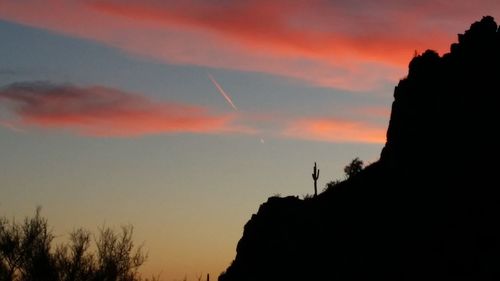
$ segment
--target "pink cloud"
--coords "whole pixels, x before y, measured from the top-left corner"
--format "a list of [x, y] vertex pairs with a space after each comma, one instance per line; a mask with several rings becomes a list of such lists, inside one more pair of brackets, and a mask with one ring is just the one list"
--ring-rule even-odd
[[83, 88], [70, 85], [56, 85], [45, 82], [29, 82], [25, 83], [14, 83], [0, 90], [0, 102], [2, 99], [17, 119], [2, 122], [3, 125], [8, 124], [17, 128], [33, 127], [56, 129], [68, 129], [81, 135], [94, 136], [134, 136], [170, 133], [252, 133], [251, 129], [233, 124], [236, 115], [219, 115], [210, 113], [207, 109], [197, 106], [186, 104], [156, 101], [141, 95], [101, 86], [87, 87]]
[[349, 111], [350, 111], [357, 116], [362, 116], [372, 118], [378, 118], [389, 119], [391, 113], [391, 109], [390, 106], [386, 107], [378, 106], [360, 106], [362, 107], [358, 107], [349, 109]]
[[112, 0], [96, 1], [0, 1], [0, 18], [6, 20], [29, 25], [100, 42], [130, 53], [170, 63], [187, 64], [267, 73], [298, 79], [317, 85], [354, 90], [371, 89], [388, 80], [394, 81], [402, 76], [407, 63], [415, 50], [435, 49], [442, 53], [448, 50], [449, 44], [455, 40], [455, 34], [462, 31], [473, 21], [488, 13], [494, 15], [500, 13], [500, 3], [491, 0], [471, 1], [436, 1], [424, 0], [416, 3], [405, 1], [289, 1], [232, 1], [218, 2], [189, 0], [185, 1], [116, 1]]
[[[403, 10], [397, 14], [378, 9], [377, 22], [368, 14], [359, 14], [355, 22], [345, 17], [361, 7], [350, 7], [341, 1], [330, 3], [322, 1], [268, 1], [228, 2], [218, 5], [205, 1], [185, 1], [174, 4], [166, 2], [160, 5], [158, 1], [124, 1], [106, 0], [91, 2], [94, 9], [112, 15], [139, 21], [155, 22], [167, 26], [180, 26], [212, 32], [241, 43], [253, 49], [262, 48], [281, 56], [285, 55], [327, 59], [332, 60], [347, 56], [390, 63], [406, 63], [412, 49], [421, 46], [424, 40], [409, 36], [401, 27], [379, 16], [386, 15], [403, 19], [407, 11]], [[444, 34], [441, 29], [425, 29], [428, 34], [425, 41], [432, 38], [441, 39]], [[370, 23], [376, 26], [361, 25]], [[392, 6], [398, 6], [396, 2]]]
[[386, 128], [376, 126], [362, 122], [329, 118], [304, 118], [289, 122], [288, 126], [283, 131], [281, 135], [285, 137], [294, 138], [317, 141], [332, 142], [344, 142], [367, 143], [372, 143], [383, 144], [386, 140], [385, 136]]
[[[12, 118], [0, 120], [0, 126], [20, 132], [33, 128], [67, 130], [80, 135], [98, 137], [110, 136], [117, 137], [128, 137], [157, 134], [193, 133], [212, 134], [231, 133], [254, 134], [258, 130], [240, 124], [253, 124], [253, 127], [265, 127], [270, 124], [269, 136], [318, 141], [341, 142], [380, 143], [385, 142], [385, 128], [351, 120], [330, 118], [303, 118], [290, 121], [275, 114], [215, 114], [203, 107], [185, 104], [153, 100], [145, 96], [102, 86], [80, 87], [69, 85], [58, 85], [47, 82], [24, 82], [11, 84], [0, 90], [0, 103], [11, 112]], [[379, 114], [378, 108], [362, 108], [363, 112]]]

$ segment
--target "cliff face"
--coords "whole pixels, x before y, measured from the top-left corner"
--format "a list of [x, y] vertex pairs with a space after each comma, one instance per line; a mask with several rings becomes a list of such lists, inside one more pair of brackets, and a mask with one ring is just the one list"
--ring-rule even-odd
[[[497, 26], [492, 17], [485, 17], [479, 22], [474, 23], [468, 31], [458, 36], [460, 42], [451, 45], [451, 52], [440, 58], [434, 51], [428, 51], [410, 61], [408, 77], [400, 81], [395, 90], [391, 118], [387, 135], [387, 143], [382, 154], [382, 161], [391, 158], [395, 161], [402, 162], [428, 161], [422, 157], [438, 158], [439, 152], [446, 153], [446, 157], [466, 156], [471, 157], [467, 152], [478, 152], [487, 146], [481, 145], [493, 137], [494, 128], [498, 126], [496, 115], [500, 92], [500, 47], [500, 34], [497, 30]], [[472, 147], [478, 143], [479, 147]]]
[[313, 199], [303, 200], [293, 197], [269, 199], [245, 226], [244, 233], [237, 247], [237, 256], [225, 273], [220, 276], [219, 281], [266, 280], [355, 280], [370, 279], [417, 280], [428, 279], [479, 280], [500, 279], [500, 193], [496, 174], [500, 140], [497, 135], [500, 117], [500, 33], [492, 17], [486, 17], [471, 25], [469, 30], [458, 36], [458, 43], [452, 44], [450, 52], [441, 57], [433, 51], [427, 51], [410, 61], [408, 77], [400, 81], [395, 91], [386, 144], [379, 160], [351, 179], [342, 183], [333, 191], [326, 192]]

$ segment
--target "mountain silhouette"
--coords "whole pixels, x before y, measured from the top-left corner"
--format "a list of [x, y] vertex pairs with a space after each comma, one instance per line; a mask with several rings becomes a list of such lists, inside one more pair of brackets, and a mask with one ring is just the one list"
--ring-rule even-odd
[[500, 280], [500, 188], [498, 182], [499, 129], [500, 109], [500, 32], [493, 18], [488, 16], [472, 24], [469, 30], [458, 36], [458, 43], [452, 44], [449, 53], [442, 56], [430, 50], [414, 57], [410, 62], [408, 75], [396, 85], [386, 143], [379, 160], [356, 175], [311, 199], [303, 200], [293, 197], [270, 197], [245, 226], [243, 236], [237, 246], [237, 254], [233, 262], [219, 278], [220, 281], [275, 280]]

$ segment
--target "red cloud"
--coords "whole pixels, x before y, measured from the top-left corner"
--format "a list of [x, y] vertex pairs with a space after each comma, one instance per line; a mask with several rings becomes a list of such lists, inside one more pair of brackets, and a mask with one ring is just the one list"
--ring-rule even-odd
[[4, 100], [18, 119], [14, 122], [10, 121], [3, 124], [16, 124], [16, 129], [19, 125], [26, 126], [34, 126], [44, 128], [69, 129], [83, 135], [96, 136], [134, 136], [151, 134], [174, 133], [221, 133], [230, 132], [251, 133], [251, 129], [232, 125], [234, 115], [215, 115], [200, 107], [177, 103], [158, 102], [141, 95], [129, 93], [107, 87], [97, 86], [83, 88], [69, 85], [56, 85], [45, 82], [30, 82], [28, 83], [14, 83], [0, 90], [0, 100]]
[[[253, 129], [244, 126], [234, 125], [236, 115], [217, 115], [209, 113], [205, 108], [185, 104], [154, 101], [144, 96], [102, 86], [84, 87], [78, 87], [70, 85], [57, 85], [46, 82], [25, 82], [12, 84], [0, 90], [0, 100], [7, 108], [11, 110], [15, 119], [11, 120], [0, 120], [0, 125], [18, 131], [31, 127], [54, 129], [67, 129], [82, 135], [91, 136], [116, 136], [120, 137], [170, 133], [255, 133]], [[330, 118], [305, 118], [286, 123], [272, 118], [281, 129], [280, 137], [319, 141], [340, 142], [383, 143], [385, 139], [385, 129], [359, 122], [342, 120]], [[270, 121], [262, 115], [242, 116], [247, 121], [253, 119]]]
[[282, 133], [283, 136], [308, 140], [331, 142], [347, 142], [374, 143], [383, 144], [386, 140], [385, 135], [386, 129], [361, 122], [341, 120], [330, 118], [309, 118], [292, 121]]
[[387, 79], [394, 80], [401, 76], [408, 61], [415, 50], [435, 49], [442, 53], [447, 50], [456, 33], [482, 15], [500, 13], [500, 5], [497, 0], [464, 1], [436, 1], [424, 0], [416, 2], [388, 0], [374, 1], [228, 1], [218, 2], [189, 0], [183, 1], [116, 1], [112, 0], [96, 1], [48, 1], [0, 1], [0, 18], [102, 42], [130, 53], [150, 57], [171, 63], [190, 64], [269, 73], [301, 79], [319, 85], [355, 90], [366, 89], [379, 85]]
[[[107, 0], [91, 2], [94, 9], [113, 15], [135, 20], [155, 22], [169, 26], [182, 26], [214, 32], [226, 38], [239, 42], [252, 49], [263, 48], [278, 55], [299, 56], [325, 59], [331, 61], [347, 56], [364, 60], [399, 64], [406, 64], [414, 48], [425, 47], [424, 43], [431, 39], [441, 41], [446, 33], [439, 29], [431, 29], [419, 30], [428, 32], [426, 38], [417, 38], [382, 16], [399, 17], [411, 21], [415, 15], [404, 15], [410, 11], [401, 10], [397, 13], [385, 11], [376, 6], [372, 7], [379, 15], [372, 16], [366, 13], [356, 13], [361, 7], [352, 7], [341, 1], [329, 3], [322, 1], [244, 1], [232, 1], [218, 5], [205, 1], [185, 1], [174, 4], [166, 2], [160, 5], [158, 1], [124, 1]], [[357, 22], [346, 17], [358, 15]], [[392, 2], [393, 7], [401, 6]], [[411, 31], [415, 31], [415, 27], [411, 27]], [[432, 43], [445, 43], [445, 41]]]
[[348, 110], [353, 114], [357, 116], [364, 116], [372, 119], [374, 118], [378, 118], [389, 119], [391, 113], [391, 109], [390, 106], [385, 107], [379, 106], [361, 106], [361, 107], [346, 109]]

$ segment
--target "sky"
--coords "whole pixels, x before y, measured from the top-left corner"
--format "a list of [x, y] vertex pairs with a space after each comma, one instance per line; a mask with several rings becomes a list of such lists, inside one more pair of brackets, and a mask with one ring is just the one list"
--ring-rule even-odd
[[0, 0], [0, 215], [19, 220], [34, 213], [39, 205], [58, 238], [63, 240], [74, 228], [85, 227], [94, 231], [100, 226], [134, 225], [135, 240], [148, 248], [149, 258], [142, 271], [146, 275], [161, 273], [162, 280], [194, 279], [209, 272], [214, 278], [228, 266], [236, 254], [236, 246], [245, 224], [269, 196], [302, 196], [313, 193], [312, 168], [315, 161], [321, 170], [318, 182], [321, 187], [331, 180], [343, 178], [343, 167], [357, 156], [367, 164], [376, 161], [384, 144], [394, 87], [406, 75], [408, 63], [415, 54], [432, 49], [443, 55], [461, 32], [485, 15], [500, 18], [500, 1], [473, 1], [366, 1], [362, 0], [328, 1], [233, 1], [219, 0], [153, 1], [120, 1]]

